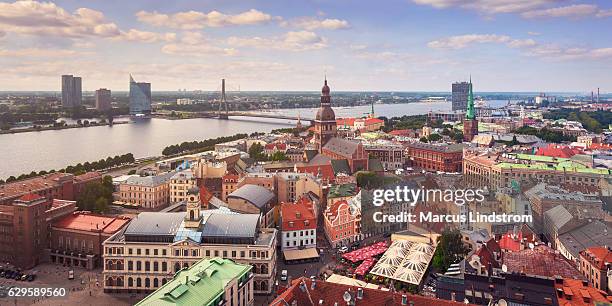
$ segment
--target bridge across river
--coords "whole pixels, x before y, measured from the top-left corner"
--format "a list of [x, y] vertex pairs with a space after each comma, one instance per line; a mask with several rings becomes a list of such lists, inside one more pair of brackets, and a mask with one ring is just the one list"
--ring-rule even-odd
[[[261, 113], [249, 112], [233, 111], [229, 111], [231, 112], [223, 113], [223, 115], [227, 115], [229, 117], [233, 116], [248, 117], [270, 118], [275, 119], [280, 119], [300, 121], [305, 121], [314, 122], [314, 118], [305, 118], [294, 116], [289, 116], [276, 113]], [[221, 116], [219, 116], [219, 118], [224, 118]]]

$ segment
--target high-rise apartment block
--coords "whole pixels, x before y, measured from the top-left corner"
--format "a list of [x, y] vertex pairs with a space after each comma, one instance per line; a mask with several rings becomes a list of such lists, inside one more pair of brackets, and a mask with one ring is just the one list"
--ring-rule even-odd
[[106, 111], [111, 109], [111, 91], [107, 89], [103, 88], [96, 90], [95, 95], [95, 105], [97, 110], [100, 111]]
[[457, 82], [452, 84], [452, 110], [455, 111], [459, 110], [463, 111], [467, 110], [467, 105], [470, 86], [470, 83], [466, 82]]
[[81, 77], [76, 77], [72, 75], [62, 75], [62, 107], [74, 107], [82, 105], [82, 81]]

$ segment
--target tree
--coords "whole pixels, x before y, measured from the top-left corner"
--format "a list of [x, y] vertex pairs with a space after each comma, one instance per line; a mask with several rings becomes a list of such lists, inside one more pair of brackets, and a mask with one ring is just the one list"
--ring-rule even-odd
[[468, 254], [469, 250], [465, 245], [460, 231], [445, 229], [441, 236], [438, 237], [438, 243], [436, 251], [434, 255], [433, 262], [434, 267], [444, 273], [449, 268], [451, 264], [459, 262], [462, 259]]
[[98, 213], [102, 213], [106, 211], [109, 205], [111, 205], [113, 200], [113, 191], [112, 176], [105, 176], [102, 180], [91, 182], [86, 184], [83, 190], [79, 195], [77, 199], [77, 206], [79, 210], [93, 211]]
[[429, 143], [430, 142], [434, 142], [438, 141], [442, 139], [442, 138], [443, 137], [438, 134], [430, 134], [428, 138]]
[[281, 161], [288, 160], [288, 158], [284, 152], [280, 151], [276, 151], [270, 156], [270, 160], [273, 161]]
[[361, 171], [357, 172], [356, 177], [357, 183], [359, 187], [369, 189], [381, 187], [384, 182], [384, 178], [379, 175], [378, 176], [375, 172], [367, 171]]
[[263, 146], [259, 143], [255, 143], [248, 149], [249, 156], [257, 161], [264, 161], [267, 159], [264, 153], [263, 152]]
[[427, 143], [428, 142], [428, 138], [424, 137], [422, 137], [419, 139], [420, 141], [421, 142]]

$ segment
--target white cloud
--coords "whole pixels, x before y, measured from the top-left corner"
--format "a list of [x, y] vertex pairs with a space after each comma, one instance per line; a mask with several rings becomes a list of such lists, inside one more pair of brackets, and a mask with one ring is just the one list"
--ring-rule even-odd
[[611, 17], [612, 15], [612, 9], [602, 9], [597, 12], [596, 17], [604, 18], [605, 17]]
[[469, 1], [461, 0], [413, 0], [414, 3], [421, 5], [428, 5], [440, 9], [454, 7], [458, 7], [468, 9], [472, 9], [484, 14], [488, 15], [502, 13], [513, 13], [522, 12], [539, 8], [545, 5], [561, 1], [559, 0], [473, 0]]
[[0, 49], [0, 56], [5, 57], [59, 57], [72, 56], [78, 54], [79, 52], [73, 50], [61, 49], [51, 49], [29, 48], [24, 49], [8, 50]]
[[612, 48], [597, 48], [593, 49], [578, 47], [562, 47], [552, 44], [541, 44], [532, 39], [515, 39], [507, 35], [487, 34], [467, 34], [469, 35], [452, 36], [429, 42], [428, 47], [436, 49], [463, 49], [473, 44], [488, 43], [493, 43], [502, 44], [510, 48], [517, 48], [522, 50], [524, 55], [531, 56], [536, 56], [549, 59], [561, 60], [576, 59], [594, 59], [612, 57]]
[[121, 32], [121, 35], [117, 38], [127, 41], [134, 41], [138, 42], [151, 43], [155, 42], [162, 41], [170, 42], [176, 39], [176, 33], [157, 33], [132, 29], [126, 32]]
[[530, 31], [526, 33], [529, 33], [527, 34], [534, 36], [538, 36], [542, 34], [539, 32]]
[[212, 55], [220, 55], [231, 56], [237, 54], [237, 50], [233, 48], [225, 48], [219, 47], [213, 42], [205, 38], [200, 32], [185, 32], [178, 43], [170, 43], [163, 46], [161, 50], [163, 53], [177, 55], [201, 56]]
[[238, 47], [247, 47], [264, 48], [294, 51], [301, 51], [321, 49], [327, 47], [327, 40], [323, 37], [318, 36], [316, 33], [308, 31], [291, 31], [279, 37], [266, 38], [258, 37], [229, 37], [226, 42], [230, 45]]
[[462, 49], [472, 44], [491, 43], [505, 44], [507, 46], [513, 48], [519, 48], [535, 46], [537, 44], [535, 40], [531, 39], [514, 39], [507, 35], [487, 34], [468, 34], [466, 35], [452, 36], [429, 42], [428, 47], [436, 49]]
[[114, 23], [106, 21], [104, 16], [101, 12], [86, 8], [79, 8], [72, 14], [66, 11], [62, 8], [51, 2], [41, 2], [29, 0], [23, 0], [12, 3], [0, 3], [0, 27], [7, 32], [45, 36], [50, 35], [68, 37], [86, 37], [90, 36], [103, 37], [113, 37], [121, 34], [118, 28]]
[[261, 24], [269, 22], [274, 18], [270, 15], [254, 9], [234, 15], [221, 13], [217, 11], [213, 11], [206, 13], [190, 10], [192, 11], [181, 12], [169, 15], [156, 12], [138, 11], [136, 15], [139, 21], [148, 24], [161, 27], [163, 26], [173, 28], [187, 30], [201, 29], [207, 27], [218, 27], [240, 25], [248, 25]]
[[589, 16], [596, 14], [598, 12], [598, 8], [596, 5], [588, 4], [575, 4], [577, 5], [572, 5], [539, 10], [528, 11], [521, 14], [524, 18], [543, 18], [566, 17], [573, 17], [573, 18]]
[[282, 25], [295, 27], [305, 29], [310, 31], [320, 29], [335, 30], [342, 29], [346, 29], [350, 27], [348, 21], [339, 19], [332, 19], [328, 18], [324, 19], [319, 19], [311, 17], [302, 17], [304, 18], [299, 18], [292, 21], [282, 23]]

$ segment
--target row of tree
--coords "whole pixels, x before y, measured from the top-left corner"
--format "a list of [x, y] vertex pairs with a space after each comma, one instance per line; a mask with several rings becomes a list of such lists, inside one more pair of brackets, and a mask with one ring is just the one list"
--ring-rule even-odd
[[[136, 161], [132, 153], [126, 153], [128, 154], [119, 155], [112, 157], [108, 157], [105, 159], [100, 159], [99, 161], [80, 163], [76, 165], [71, 165], [65, 168], [56, 172], [62, 172], [70, 173], [75, 175], [79, 175], [90, 171], [106, 169], [133, 163]], [[34, 171], [28, 174], [23, 174], [17, 177], [11, 176], [5, 180], [7, 183], [20, 180], [38, 176], [45, 175], [51, 173], [55, 173], [56, 170], [43, 170], [38, 172]], [[5, 182], [0, 179], [0, 184]]]
[[180, 154], [195, 151], [204, 151], [213, 149], [216, 144], [232, 141], [245, 138], [249, 135], [245, 134], [235, 134], [237, 135], [219, 137], [202, 141], [182, 142], [184, 143], [174, 145], [170, 145], [163, 149], [162, 154], [165, 156]]
[[529, 126], [524, 126], [519, 128], [515, 131], [517, 134], [530, 135], [534, 135], [545, 141], [549, 142], [560, 143], [566, 141], [576, 141], [576, 136], [568, 136], [564, 135], [560, 132], [553, 131], [549, 129], [545, 128], [539, 130], [533, 127]]
[[288, 160], [288, 158], [285, 153], [281, 151], [277, 151], [272, 154], [269, 157], [268, 155], [264, 153], [264, 147], [259, 143], [255, 143], [249, 148], [248, 152], [250, 157], [257, 161], [281, 161]]
[[582, 123], [585, 129], [592, 132], [599, 133], [601, 132], [603, 128], [607, 128], [608, 125], [612, 124], [612, 112], [606, 111], [584, 112], [566, 109], [558, 109], [545, 114], [544, 115], [545, 118], [554, 120], [561, 119], [565, 119], [573, 121], [577, 121]]
[[111, 176], [104, 176], [102, 180], [87, 183], [84, 188], [79, 194], [77, 198], [77, 206], [79, 210], [84, 210], [99, 213], [104, 213], [107, 211], [113, 200], [113, 185]]

